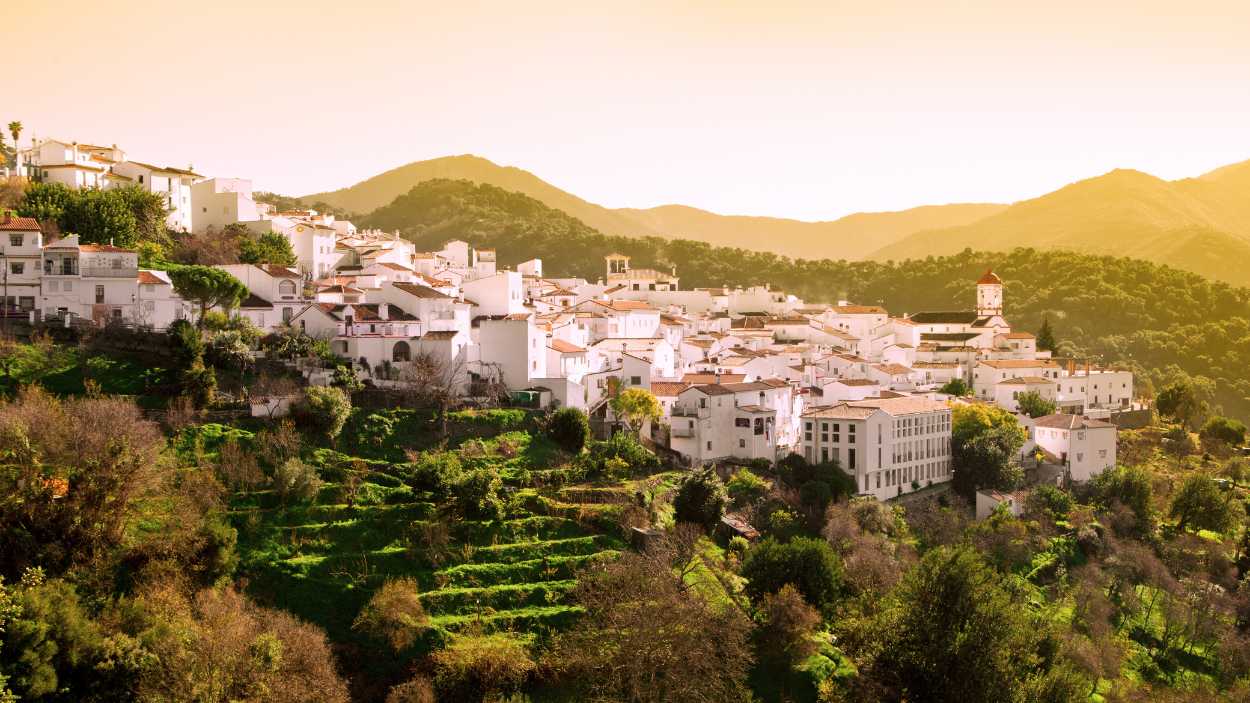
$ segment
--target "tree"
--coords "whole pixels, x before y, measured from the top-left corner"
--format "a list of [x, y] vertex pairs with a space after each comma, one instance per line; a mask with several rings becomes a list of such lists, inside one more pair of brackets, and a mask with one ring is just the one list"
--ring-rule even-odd
[[1153, 524], [1153, 490], [1150, 472], [1142, 466], [1125, 467], [1117, 466], [1096, 476], [1091, 483], [1097, 504], [1106, 509], [1112, 509], [1119, 505], [1127, 507], [1132, 514], [1135, 522], [1134, 527], [1138, 533], [1144, 535], [1150, 532]]
[[726, 484], [726, 490], [735, 508], [744, 508], [755, 504], [766, 496], [768, 492], [768, 484], [761, 478], [744, 467], [737, 471]]
[[21, 132], [23, 131], [23, 124], [19, 121], [11, 121], [7, 126], [11, 136], [12, 136], [14, 143], [14, 150], [20, 150], [19, 140]]
[[313, 467], [297, 458], [289, 458], [275, 468], [272, 478], [272, 483], [276, 494], [283, 503], [292, 500], [302, 503], [308, 502], [315, 498], [324, 484]]
[[385, 642], [397, 653], [409, 648], [429, 625], [429, 618], [422, 605], [416, 580], [410, 577], [390, 578], [374, 593], [355, 619], [353, 629]]
[[897, 593], [877, 617], [867, 637], [879, 640], [872, 661], [862, 669], [865, 685], [877, 687], [873, 699], [893, 700], [986, 702], [1017, 699], [1028, 680], [1041, 668], [1036, 652], [1037, 631], [1027, 613], [973, 549], [939, 547], [928, 552], [918, 566], [905, 577]]
[[1054, 352], [1057, 347], [1056, 339], [1048, 317], [1044, 315], [1042, 324], [1036, 336], [1036, 348], [1039, 350], [1049, 351]]
[[675, 519], [680, 522], [690, 522], [701, 526], [708, 531], [713, 530], [723, 515], [728, 501], [725, 486], [712, 468], [705, 467], [691, 472], [685, 476], [673, 501]]
[[1200, 430], [1199, 434], [1205, 444], [1223, 445], [1227, 447], [1238, 447], [1244, 444], [1246, 436], [1246, 427], [1241, 421], [1221, 416], [1213, 416], [1206, 421]]
[[591, 431], [586, 415], [581, 410], [571, 407], [564, 407], [559, 409], [552, 415], [547, 428], [547, 432], [550, 438], [563, 449], [571, 454], [580, 454], [590, 439]]
[[953, 490], [970, 500], [977, 490], [986, 487], [1010, 491], [1022, 478], [1022, 473], [1015, 461], [1016, 454], [1027, 438], [1026, 433], [1012, 414], [998, 407], [979, 405], [955, 405], [952, 414], [952, 456], [954, 467]]
[[963, 378], [953, 378], [940, 387], [938, 391], [940, 393], [946, 394], [957, 397], [965, 397], [972, 396], [973, 390]]
[[351, 413], [352, 407], [350, 397], [342, 390], [335, 387], [323, 387], [313, 386], [306, 389], [304, 399], [295, 406], [296, 413], [302, 415], [315, 427], [321, 430], [332, 442], [338, 437]]
[[556, 636], [545, 662], [562, 685], [583, 693], [577, 700], [624, 700], [642, 703], [681, 701], [688, 703], [717, 703], [747, 699], [746, 677], [752, 660], [747, 640], [751, 624], [739, 608], [711, 603], [687, 587], [674, 570], [672, 554], [663, 549], [642, 554], [626, 553], [616, 560], [594, 563], [579, 574], [573, 599], [587, 612], [572, 627]]
[[818, 652], [819, 644], [815, 635], [822, 623], [820, 613], [809, 605], [793, 585], [787, 583], [776, 593], [765, 594], [759, 608], [760, 627], [757, 634], [757, 648], [763, 658], [780, 659], [786, 666], [792, 666]]
[[255, 238], [247, 237], [241, 238], [238, 245], [238, 258], [241, 263], [258, 264], [268, 264], [291, 267], [297, 264], [298, 260], [287, 237], [279, 232], [266, 232]]
[[200, 310], [198, 324], [203, 325], [205, 315], [209, 309], [215, 307], [232, 308], [248, 295], [248, 289], [244, 284], [223, 270], [207, 266], [192, 265], [194, 266], [180, 266], [168, 271], [176, 292], [185, 299], [198, 303]]
[[659, 402], [653, 394], [643, 388], [629, 388], [620, 392], [610, 401], [611, 409], [617, 417], [626, 423], [635, 435], [639, 434], [644, 424], [648, 421], [657, 421], [662, 417], [663, 411]]
[[492, 634], [463, 634], [453, 636], [446, 647], [434, 653], [431, 657], [435, 670], [435, 682], [444, 699], [450, 701], [473, 701], [502, 700], [519, 690], [536, 667], [527, 650], [525, 643], [513, 635], [501, 632]]
[[799, 537], [784, 543], [770, 538], [760, 541], [747, 553], [741, 568], [741, 575], [749, 580], [745, 590], [754, 602], [761, 602], [765, 594], [776, 593], [787, 584], [794, 585], [808, 603], [822, 611], [833, 605], [840, 594], [842, 583], [842, 563], [827, 542], [818, 539]]
[[1173, 499], [1170, 512], [1171, 516], [1178, 519], [1178, 529], [1183, 531], [1191, 527], [1210, 530], [1219, 533], [1227, 531], [1233, 523], [1233, 513], [1229, 502], [1231, 497], [1224, 494], [1214, 479], [1204, 474], [1192, 474], [1186, 478], [1182, 486]]
[[1056, 413], [1057, 404], [1052, 400], [1046, 399], [1038, 391], [1028, 391], [1020, 394], [1016, 399], [1019, 412], [1024, 414], [1031, 418], [1038, 418]]
[[1156, 399], [1156, 407], [1160, 414], [1176, 420], [1188, 429], [1194, 428], [1208, 412], [1209, 408], [1205, 390], [1191, 378], [1182, 378], [1172, 382], [1159, 393]]

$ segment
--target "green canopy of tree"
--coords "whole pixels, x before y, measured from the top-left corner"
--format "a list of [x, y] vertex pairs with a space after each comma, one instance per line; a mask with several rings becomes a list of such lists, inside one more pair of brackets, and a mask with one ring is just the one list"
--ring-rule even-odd
[[1171, 383], [1160, 392], [1156, 399], [1156, 408], [1160, 414], [1178, 421], [1187, 428], [1192, 429], [1201, 424], [1210, 409], [1207, 398], [1211, 395], [1209, 387], [1189, 378], [1181, 378]]
[[636, 434], [640, 431], [645, 422], [659, 420], [663, 413], [661, 405], [654, 395], [645, 389], [641, 388], [628, 388], [616, 395], [610, 402], [611, 410]]
[[697, 524], [710, 532], [720, 520], [728, 503], [728, 498], [725, 486], [712, 468], [703, 468], [686, 474], [673, 501], [675, 520]]
[[1027, 433], [1012, 414], [998, 407], [982, 404], [954, 406], [952, 413], [952, 455], [954, 470], [952, 485], [955, 491], [968, 498], [972, 497], [976, 490], [986, 488], [1009, 490], [1014, 488], [1022, 478], [1022, 473], [1016, 463], [1017, 454], [1027, 438]]
[[1027, 391], [1021, 394], [1016, 398], [1018, 410], [1031, 418], [1037, 418], [1052, 414], [1056, 412], [1057, 406], [1054, 401], [1043, 397], [1038, 391]]
[[269, 264], [283, 266], [295, 266], [298, 260], [287, 237], [277, 232], [267, 232], [255, 238], [242, 238], [239, 243], [239, 259], [241, 263], [258, 264]]
[[248, 289], [243, 283], [223, 270], [208, 266], [193, 265], [170, 268], [169, 274], [177, 293], [185, 299], [196, 303], [200, 306], [199, 323], [203, 323], [205, 314], [213, 307], [232, 308], [248, 295]]
[[1208, 419], [1201, 429], [1199, 434], [1205, 443], [1213, 442], [1232, 447], [1240, 447], [1246, 440], [1246, 425], [1240, 421], [1220, 416], [1215, 416]]
[[167, 212], [161, 195], [133, 186], [103, 190], [95, 189], [73, 190], [60, 183], [32, 183], [27, 187], [24, 197], [16, 209], [20, 215], [37, 218], [41, 223], [53, 222], [60, 232], [77, 234], [81, 243], [111, 244], [126, 248], [134, 248], [145, 242], [154, 242], [166, 247], [171, 243], [165, 223]]
[[1173, 498], [1170, 515], [1178, 520], [1177, 528], [1183, 531], [1190, 528], [1206, 529], [1219, 533], [1226, 531], [1233, 524], [1234, 516], [1231, 495], [1222, 490], [1212, 477], [1204, 474], [1192, 474], [1186, 478], [1180, 489]]
[[953, 378], [940, 387], [938, 392], [958, 397], [972, 396], [973, 390], [969, 384], [961, 378]]
[[1056, 352], [1057, 344], [1056, 339], [1048, 316], [1043, 316], [1042, 324], [1036, 336], [1036, 348], [1040, 350]]

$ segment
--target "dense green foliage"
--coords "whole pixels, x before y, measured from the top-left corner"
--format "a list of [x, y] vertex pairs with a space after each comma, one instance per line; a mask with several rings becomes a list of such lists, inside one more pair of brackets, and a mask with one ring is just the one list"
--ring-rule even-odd
[[633, 266], [677, 267], [684, 288], [768, 283], [811, 301], [854, 300], [884, 304], [894, 315], [927, 310], [971, 309], [975, 302], [974, 280], [990, 266], [1006, 281], [1005, 301], [1007, 317], [1018, 330], [1035, 331], [1048, 319], [1062, 354], [1134, 368], [1139, 388], [1148, 393], [1183, 374], [1215, 381], [1217, 401], [1229, 415], [1250, 418], [1250, 289], [1238, 288], [1165, 266], [1132, 259], [1024, 249], [1002, 252], [963, 252], [948, 256], [889, 263], [791, 259], [773, 254], [719, 247], [693, 241], [603, 236], [577, 220], [525, 196], [464, 181], [425, 181], [365, 219], [366, 225], [401, 230], [423, 250], [438, 249], [447, 239], [462, 238], [476, 246], [497, 248], [500, 265], [512, 265], [534, 257], [542, 258], [546, 269], [595, 280], [604, 276], [603, 256], [616, 250], [633, 258]]
[[547, 431], [552, 440], [566, 451], [572, 454], [580, 454], [585, 447], [591, 436], [591, 431], [588, 420], [584, 412], [576, 408], [564, 407], [553, 413], [548, 423]]
[[135, 247], [144, 242], [167, 244], [169, 240], [165, 225], [166, 213], [162, 197], [135, 186], [105, 190], [92, 189], [72, 190], [60, 183], [33, 183], [28, 186], [23, 201], [17, 208], [19, 215], [34, 217], [42, 222], [53, 222], [63, 234], [77, 234], [81, 243], [112, 244], [122, 247]]
[[754, 601], [760, 601], [766, 594], [775, 593], [788, 584], [794, 586], [813, 607], [824, 609], [833, 605], [841, 592], [842, 584], [842, 563], [826, 541], [800, 537], [786, 542], [779, 542], [770, 538], [757, 543], [747, 554], [740, 573], [749, 581], [746, 590]]
[[683, 480], [673, 501], [674, 515], [678, 521], [696, 524], [708, 531], [714, 529], [724, 513], [728, 502], [728, 497], [724, 484], [712, 468], [703, 468], [689, 473]]

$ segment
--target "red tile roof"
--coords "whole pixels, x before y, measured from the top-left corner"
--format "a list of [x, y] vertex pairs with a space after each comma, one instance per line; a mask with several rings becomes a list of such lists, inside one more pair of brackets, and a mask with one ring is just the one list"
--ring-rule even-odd
[[22, 217], [8, 214], [4, 217], [0, 217], [0, 230], [17, 231], [37, 231], [41, 230], [39, 222], [35, 218], [29, 217]]
[[986, 273], [981, 276], [977, 281], [977, 285], [1002, 285], [1002, 281], [991, 269], [987, 269]]

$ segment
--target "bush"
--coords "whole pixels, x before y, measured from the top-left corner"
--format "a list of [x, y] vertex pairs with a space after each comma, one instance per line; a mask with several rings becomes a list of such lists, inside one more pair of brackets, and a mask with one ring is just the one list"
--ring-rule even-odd
[[699, 525], [708, 531], [714, 529], [724, 513], [728, 501], [728, 497], [723, 483], [711, 468], [701, 468], [685, 476], [673, 501], [675, 517], [678, 522], [687, 522]]
[[798, 537], [785, 544], [769, 538], [757, 543], [747, 554], [741, 569], [741, 575], [749, 580], [745, 590], [755, 603], [761, 602], [765, 595], [776, 593], [787, 584], [794, 585], [808, 603], [824, 611], [836, 601], [842, 585], [842, 567], [841, 562], [828, 543], [822, 540]]
[[314, 469], [297, 458], [292, 458], [279, 465], [275, 471], [272, 479], [275, 492], [284, 503], [291, 499], [297, 502], [306, 502], [312, 500], [317, 495], [323, 484]]
[[411, 482], [414, 488], [429, 491], [439, 497], [448, 495], [451, 489], [461, 480], [463, 469], [459, 456], [453, 452], [427, 452], [419, 456], [414, 466]]
[[621, 471], [619, 462], [609, 468], [608, 461], [615, 459], [623, 463], [630, 473], [637, 473], [646, 469], [658, 467], [659, 461], [655, 454], [641, 445], [635, 437], [627, 433], [619, 432], [606, 441], [592, 443], [588, 453], [579, 458], [589, 477], [607, 476], [612, 471]]
[[202, 361], [196, 360], [187, 369], [183, 371], [181, 381], [183, 394], [190, 398], [197, 408], [202, 408], [211, 404], [216, 393], [217, 383], [215, 372], [211, 367], [207, 367]]
[[429, 625], [429, 618], [422, 605], [416, 580], [409, 577], [401, 577], [387, 580], [373, 595], [352, 624], [353, 629], [385, 642], [397, 653], [411, 646]]
[[304, 398], [294, 408], [295, 414], [323, 433], [332, 441], [339, 435], [351, 412], [351, 402], [344, 390], [333, 387], [318, 387], [314, 386], [307, 389]]
[[480, 469], [464, 475], [454, 487], [456, 505], [463, 516], [469, 519], [492, 521], [501, 519], [504, 514], [504, 504], [497, 494], [502, 484], [500, 478], [490, 470]]
[[1244, 444], [1246, 435], [1246, 426], [1238, 420], [1220, 416], [1214, 416], [1207, 420], [1199, 432], [1204, 445], [1219, 444], [1231, 447], [1238, 447]]
[[488, 635], [462, 635], [453, 637], [449, 645], [431, 656], [435, 667], [437, 687], [445, 700], [466, 701], [496, 700], [519, 690], [536, 667], [524, 644], [511, 636], [501, 633]]
[[768, 484], [753, 472], [747, 469], [739, 469], [726, 484], [726, 490], [735, 508], [743, 508], [754, 504], [763, 499], [768, 491]]
[[570, 407], [565, 407], [556, 411], [552, 416], [548, 425], [548, 435], [559, 447], [572, 454], [580, 454], [589, 440], [591, 432], [586, 415], [580, 410]]

